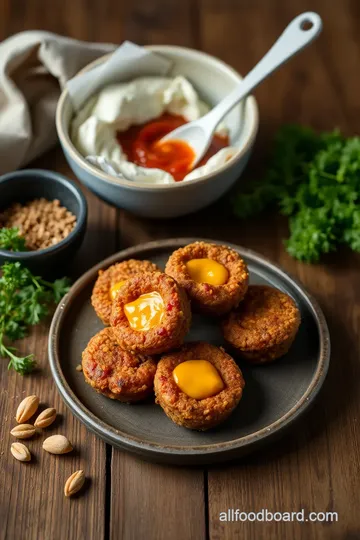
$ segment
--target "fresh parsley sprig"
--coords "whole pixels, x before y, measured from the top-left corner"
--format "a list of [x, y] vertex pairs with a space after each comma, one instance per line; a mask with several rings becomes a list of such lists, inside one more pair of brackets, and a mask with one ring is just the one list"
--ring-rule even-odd
[[53, 282], [45, 281], [41, 277], [33, 275], [31, 271], [19, 262], [7, 262], [1, 267], [2, 275], [0, 279], [0, 356], [9, 358], [8, 369], [13, 368], [21, 374], [27, 374], [35, 368], [35, 361], [32, 354], [22, 357], [17, 356], [15, 349], [4, 342], [24, 338], [28, 332], [28, 327], [39, 323], [48, 313], [51, 305], [59, 302], [62, 297], [69, 289], [69, 281], [66, 277]]
[[252, 183], [250, 191], [236, 194], [232, 202], [234, 211], [238, 217], [243, 218], [260, 213], [266, 206], [277, 205], [283, 214], [289, 216], [290, 237], [286, 242], [287, 251], [295, 258], [308, 262], [317, 262], [321, 255], [336, 250], [339, 245], [345, 244], [355, 251], [360, 251], [360, 137], [346, 138], [337, 131], [318, 134], [306, 127], [292, 125], [281, 128], [277, 135], [269, 168], [263, 179], [259, 182]]
[[0, 230], [0, 248], [3, 249], [16, 252], [22, 251], [26, 251], [25, 239], [20, 236], [20, 232], [18, 228], [14, 227], [15, 228], [10, 228], [2, 227]]

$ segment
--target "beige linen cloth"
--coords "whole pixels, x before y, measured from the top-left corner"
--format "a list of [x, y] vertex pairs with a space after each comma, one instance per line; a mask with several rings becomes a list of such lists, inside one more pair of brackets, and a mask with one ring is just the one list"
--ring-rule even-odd
[[0, 44], [0, 174], [12, 171], [26, 164], [44, 152], [56, 143], [55, 114], [57, 102], [62, 88], [80, 69], [93, 60], [115, 49], [115, 45], [83, 42], [42, 31], [28, 31], [14, 35]]

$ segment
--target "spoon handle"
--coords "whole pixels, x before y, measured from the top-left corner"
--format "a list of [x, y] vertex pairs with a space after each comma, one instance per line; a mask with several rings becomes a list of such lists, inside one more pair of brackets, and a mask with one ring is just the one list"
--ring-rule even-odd
[[214, 129], [223, 118], [238, 102], [249, 94], [256, 86], [284, 63], [312, 42], [319, 34], [322, 28], [322, 22], [321, 18], [317, 13], [311, 12], [306, 12], [296, 17], [286, 28], [272, 47], [253, 69], [248, 74], [237, 88], [230, 93], [222, 102], [208, 113], [203, 119], [207, 118], [206, 126], [214, 125]]

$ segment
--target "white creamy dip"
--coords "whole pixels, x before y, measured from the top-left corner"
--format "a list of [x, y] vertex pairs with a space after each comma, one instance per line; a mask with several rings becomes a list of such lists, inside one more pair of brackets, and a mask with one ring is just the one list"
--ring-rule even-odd
[[[151, 184], [169, 184], [175, 182], [172, 175], [159, 169], [141, 167], [129, 162], [116, 138], [116, 132], [126, 130], [133, 125], [140, 125], [157, 118], [166, 113], [183, 116], [187, 121], [195, 120], [205, 114], [209, 109], [208, 105], [201, 101], [192, 85], [182, 75], [175, 78], [155, 77], [147, 77], [139, 78], [131, 82], [112, 84], [102, 89], [99, 93], [87, 100], [72, 122], [71, 129], [71, 138], [78, 151], [93, 164], [108, 173], [132, 181], [145, 182]], [[236, 148], [226, 147], [210, 158], [206, 164], [193, 170], [185, 177], [183, 181], [194, 179], [209, 173], [220, 167], [235, 154]], [[217, 130], [218, 134], [228, 135], [227, 128], [222, 125]]]

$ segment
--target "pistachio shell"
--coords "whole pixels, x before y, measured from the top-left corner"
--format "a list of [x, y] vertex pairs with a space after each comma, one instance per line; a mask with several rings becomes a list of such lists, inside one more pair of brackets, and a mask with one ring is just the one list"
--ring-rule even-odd
[[64, 493], [66, 497], [69, 497], [73, 495], [79, 491], [82, 487], [84, 485], [85, 479], [84, 471], [83, 470], [79, 470], [75, 472], [67, 479], [67, 480], [64, 487]]
[[30, 438], [35, 434], [36, 430], [34, 426], [30, 424], [20, 424], [16, 426], [10, 431], [10, 434], [19, 439], [26, 439]]
[[54, 454], [64, 454], [69, 452], [73, 450], [72, 446], [68, 439], [64, 436], [59, 434], [51, 436], [44, 440], [43, 445], [43, 449], [48, 452]]
[[29, 462], [31, 459], [31, 455], [29, 449], [22, 443], [16, 442], [11, 445], [11, 452], [14, 458], [22, 462]]
[[39, 414], [34, 423], [34, 426], [38, 428], [43, 428], [47, 427], [53, 423], [55, 421], [57, 412], [55, 408], [47, 408]]
[[16, 421], [21, 424], [27, 421], [33, 416], [37, 409], [39, 405], [39, 399], [36, 395], [26, 396], [19, 405], [16, 412]]

